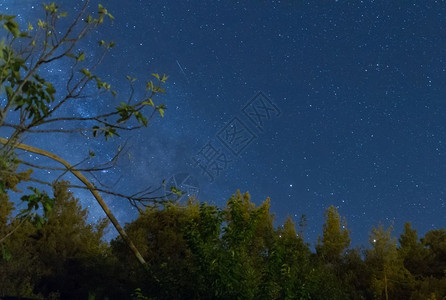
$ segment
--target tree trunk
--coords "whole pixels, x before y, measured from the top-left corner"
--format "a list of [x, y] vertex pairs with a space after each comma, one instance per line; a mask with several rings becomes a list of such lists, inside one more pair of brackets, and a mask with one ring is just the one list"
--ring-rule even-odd
[[[105, 213], [108, 218], [126, 243], [134, 254], [139, 262], [145, 267], [146, 262], [136, 247], [130, 239], [102, 198], [98, 192], [93, 184], [80, 172], [73, 169], [73, 167], [69, 163], [58, 156], [50, 152], [31, 146], [20, 143], [15, 143], [17, 144], [10, 145], [14, 148], [20, 149], [47, 157], [53, 160], [58, 162], [63, 165], [87, 187], [95, 198]], [[0, 136], [0, 143], [5, 144], [9, 143], [8, 139], [2, 138]]]

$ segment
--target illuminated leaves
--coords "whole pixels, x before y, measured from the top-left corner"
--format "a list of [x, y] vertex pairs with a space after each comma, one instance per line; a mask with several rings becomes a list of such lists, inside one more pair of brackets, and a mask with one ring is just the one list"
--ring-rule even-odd
[[115, 44], [113, 41], [109, 43], [105, 42], [104, 40], [100, 40], [98, 43], [100, 47], [105, 47], [107, 50], [112, 48], [116, 45]]
[[81, 52], [76, 59], [76, 60], [80, 62], [81, 61], [85, 60], [85, 53], [83, 52]]
[[104, 17], [106, 16], [113, 20], [114, 18], [102, 4], [98, 4], [98, 11], [99, 19], [98, 17], [97, 22], [98, 24], [103, 23]]
[[37, 24], [39, 28], [44, 29], [46, 28], [46, 22], [45, 22], [40, 19], [39, 19]]
[[49, 12], [50, 13], [56, 13], [58, 9], [58, 6], [53, 2], [49, 4], [43, 4], [45, 11]]
[[117, 122], [122, 123], [126, 121], [131, 118], [132, 114], [134, 116], [137, 121], [145, 126], [149, 125], [148, 124], [148, 119], [142, 115], [142, 113], [133, 106], [123, 102], [116, 108], [118, 112], [120, 117]]
[[[49, 213], [51, 212], [54, 205], [54, 199], [48, 196], [48, 195], [45, 191], [41, 192], [37, 188], [29, 187], [28, 189], [32, 191], [32, 194], [22, 196], [21, 199], [24, 203], [27, 203], [27, 208], [21, 210], [17, 217], [20, 218], [29, 218], [32, 223], [39, 229], [44, 225], [48, 218]], [[39, 209], [44, 212], [42, 216], [38, 214]]]
[[93, 137], [97, 137], [99, 134], [103, 134], [106, 140], [110, 139], [108, 138], [113, 138], [115, 135], [118, 136], [120, 135], [117, 132], [116, 128], [115, 128], [111, 126], [101, 127], [97, 126], [93, 126], [92, 131], [93, 129]]
[[18, 23], [12, 20], [7, 20], [3, 25], [3, 27], [11, 33], [14, 37], [18, 37], [20, 33]]

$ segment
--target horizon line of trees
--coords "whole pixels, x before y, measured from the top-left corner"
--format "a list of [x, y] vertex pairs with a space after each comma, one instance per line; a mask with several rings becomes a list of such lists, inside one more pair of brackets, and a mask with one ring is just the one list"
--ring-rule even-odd
[[4, 296], [26, 297], [34, 299], [446, 299], [446, 229], [430, 230], [421, 239], [408, 221], [398, 240], [392, 236], [392, 226], [386, 228], [382, 225], [372, 228], [370, 235], [370, 247], [366, 249], [352, 248], [346, 222], [333, 205], [326, 209], [323, 228], [314, 252], [303, 238], [303, 225], [296, 229], [296, 225], [290, 217], [280, 226], [274, 227], [269, 197], [258, 207], [251, 201], [249, 193], [236, 192], [222, 208], [192, 199], [185, 203], [168, 202], [146, 208], [136, 220], [126, 224], [125, 229], [148, 264], [144, 269], [119, 236], [107, 243], [103, 238], [108, 222], [105, 218], [92, 225], [87, 222], [88, 211], [80, 206], [79, 202], [68, 189], [68, 182], [58, 182], [53, 189], [53, 206], [46, 217], [46, 221], [38, 227], [31, 219], [13, 217], [14, 206], [6, 193], [0, 193], [0, 299]]

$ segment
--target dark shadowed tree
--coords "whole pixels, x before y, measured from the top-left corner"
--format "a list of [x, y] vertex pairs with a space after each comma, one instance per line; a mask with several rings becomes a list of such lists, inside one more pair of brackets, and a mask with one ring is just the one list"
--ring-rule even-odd
[[[3, 244], [10, 252], [9, 258], [0, 260], [0, 295], [33, 296], [39, 295], [45, 298], [59, 296], [65, 299], [84, 299], [93, 294], [100, 296], [106, 295], [108, 282], [109, 253], [107, 243], [101, 240], [107, 223], [106, 219], [100, 220], [96, 225], [87, 223], [87, 210], [81, 208], [79, 201], [73, 197], [67, 188], [67, 183], [61, 182], [54, 187], [54, 204], [47, 217], [47, 221], [38, 229], [27, 217], [21, 220], [15, 219], [7, 227], [17, 228], [13, 238], [6, 239]], [[15, 222], [23, 222], [19, 227]]]
[[414, 228], [413, 230], [410, 222], [406, 222], [404, 226], [404, 230], [399, 239], [400, 246], [398, 250], [399, 255], [403, 261], [405, 268], [411, 272], [415, 277], [419, 277], [426, 276], [429, 272], [429, 267], [427, 262], [428, 256], [428, 249], [426, 249], [418, 239], [417, 231]]
[[430, 270], [428, 274], [437, 278], [441, 278], [445, 276], [446, 266], [446, 229], [442, 229], [432, 230], [426, 233], [426, 234], [421, 240], [422, 244], [428, 249], [428, 256], [426, 260], [428, 264]]

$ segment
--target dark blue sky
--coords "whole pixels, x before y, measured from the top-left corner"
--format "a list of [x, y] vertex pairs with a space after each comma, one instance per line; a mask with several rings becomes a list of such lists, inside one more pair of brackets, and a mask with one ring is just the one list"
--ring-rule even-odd
[[[250, 192], [255, 203], [260, 203], [269, 195], [277, 221], [304, 214], [308, 217], [307, 241], [313, 244], [322, 230], [324, 209], [333, 204], [347, 220], [354, 245], [367, 244], [369, 230], [380, 221], [387, 225], [394, 222], [396, 234], [400, 233], [404, 222], [411, 221], [421, 234], [446, 225], [446, 130], [446, 3], [442, 1], [323, 1], [112, 1], [103, 3], [115, 17], [81, 45], [80, 49], [93, 49], [99, 39], [114, 40], [117, 44], [100, 68], [99, 74], [123, 94], [127, 92], [124, 75], [129, 74], [140, 79], [141, 87], [152, 72], [168, 74], [167, 94], [155, 99], [168, 107], [165, 118], [155, 121], [147, 128], [131, 134], [130, 145], [133, 158], [103, 176], [110, 182], [123, 175], [115, 189], [129, 193], [149, 184], [155, 186], [163, 179], [181, 173], [189, 173], [200, 186], [199, 199], [221, 205], [238, 189]], [[82, 137], [61, 137], [44, 141], [30, 136], [29, 142], [75, 160], [90, 147], [106, 156], [118, 146], [115, 142], [92, 142]], [[212, 181], [192, 160], [209, 144], [232, 161]], [[7, 1], [0, 4], [1, 13], [19, 14], [22, 21], [35, 20], [42, 12], [40, 1]], [[219, 140], [231, 125], [245, 130], [253, 140], [237, 154], [232, 153]], [[269, 103], [277, 109], [264, 120], [262, 131], [254, 126], [242, 109], [252, 100], [256, 103]], [[69, 112], [82, 115], [117, 105], [102, 99], [90, 99], [88, 105], [79, 104]], [[107, 199], [122, 223], [137, 215], [124, 200]], [[66, 73], [65, 65], [53, 65], [48, 78], [61, 82]], [[94, 216], [101, 216], [101, 212], [87, 192], [79, 192], [84, 204], [89, 206]], [[62, 9], [71, 13], [82, 1], [58, 1]], [[261, 101], [253, 98], [259, 91], [267, 97]], [[231, 123], [234, 117], [244, 125]]]

